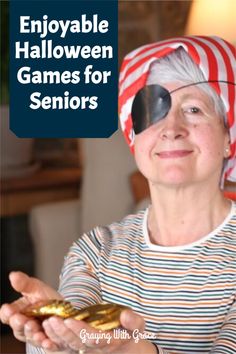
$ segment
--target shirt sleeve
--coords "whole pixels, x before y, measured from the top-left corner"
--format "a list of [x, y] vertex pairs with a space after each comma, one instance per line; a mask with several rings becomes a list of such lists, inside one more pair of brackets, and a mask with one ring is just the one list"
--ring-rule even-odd
[[42, 348], [36, 347], [28, 343], [26, 343], [26, 354], [45, 354], [45, 352]]
[[[80, 239], [73, 244], [66, 256], [60, 277], [59, 291], [65, 300], [72, 302], [75, 307], [82, 308], [102, 301], [98, 276], [100, 256], [100, 243], [96, 236], [95, 232], [92, 231], [91, 233], [83, 235]], [[26, 354], [45, 354], [44, 350], [29, 344], [26, 344]]]
[[75, 307], [82, 308], [102, 301], [102, 299], [99, 279], [100, 257], [100, 244], [96, 236], [95, 230], [82, 236], [79, 240], [72, 245], [68, 254], [65, 258], [65, 260], [60, 277], [59, 291], [66, 300], [72, 302]]
[[169, 354], [169, 352], [165, 351], [165, 350], [155, 343], [152, 343], [155, 345], [157, 352], [157, 354]]
[[216, 340], [210, 353], [213, 354], [235, 354], [236, 352], [236, 302], [235, 300], [229, 311], [222, 326], [219, 334]]

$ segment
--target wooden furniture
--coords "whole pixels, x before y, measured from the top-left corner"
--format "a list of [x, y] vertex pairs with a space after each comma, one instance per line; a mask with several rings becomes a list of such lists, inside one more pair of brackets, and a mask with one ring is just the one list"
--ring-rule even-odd
[[42, 168], [28, 177], [1, 179], [1, 217], [18, 215], [27, 213], [36, 205], [50, 202], [66, 200], [76, 198], [79, 196], [79, 187], [82, 173], [81, 168]]

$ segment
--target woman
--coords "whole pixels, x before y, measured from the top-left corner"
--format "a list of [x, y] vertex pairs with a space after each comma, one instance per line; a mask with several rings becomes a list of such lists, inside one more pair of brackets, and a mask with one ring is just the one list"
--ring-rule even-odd
[[[40, 282], [21, 273], [12, 273], [10, 277], [13, 287], [24, 296], [14, 304], [2, 306], [1, 320], [11, 325], [17, 338], [43, 348], [47, 352], [61, 350], [65, 352], [108, 353], [236, 353], [236, 204], [224, 198], [221, 188], [225, 179], [236, 180], [235, 147], [236, 132], [235, 117], [235, 50], [231, 45], [216, 37], [195, 37], [171, 39], [139, 48], [126, 56], [121, 70], [120, 83], [120, 109], [121, 125], [140, 170], [149, 181], [151, 204], [148, 209], [105, 227], [98, 227], [78, 240], [72, 247], [66, 259], [62, 273], [59, 294]], [[131, 307], [135, 312], [127, 310], [121, 313], [121, 325], [131, 333], [129, 338], [112, 339], [110, 344], [104, 339], [97, 343], [89, 337], [84, 346], [80, 333], [83, 328], [91, 335], [96, 332], [80, 321], [50, 318], [41, 325], [18, 313], [28, 303], [39, 299], [58, 298], [62, 296], [78, 307], [103, 301], [119, 303]], [[145, 319], [145, 335], [136, 340], [138, 331], [143, 331]], [[43, 351], [29, 346], [30, 354]]]

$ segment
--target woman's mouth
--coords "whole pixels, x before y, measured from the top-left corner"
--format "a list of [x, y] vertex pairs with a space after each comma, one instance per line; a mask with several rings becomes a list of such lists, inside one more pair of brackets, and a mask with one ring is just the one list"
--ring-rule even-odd
[[163, 159], [170, 158], [180, 158], [185, 157], [192, 153], [192, 150], [171, 150], [167, 151], [162, 151], [156, 154], [161, 158]]

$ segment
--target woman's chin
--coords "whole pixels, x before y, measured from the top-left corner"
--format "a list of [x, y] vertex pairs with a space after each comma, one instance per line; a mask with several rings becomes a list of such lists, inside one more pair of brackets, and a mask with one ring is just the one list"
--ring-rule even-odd
[[160, 175], [159, 176], [157, 179], [157, 181], [158, 179], [160, 184], [173, 187], [178, 187], [191, 184], [193, 181], [193, 177], [192, 179], [189, 173], [182, 173], [179, 171], [176, 172], [171, 172]]

